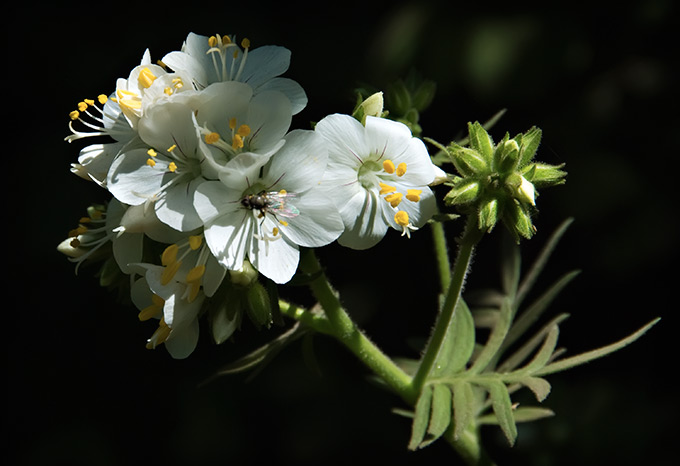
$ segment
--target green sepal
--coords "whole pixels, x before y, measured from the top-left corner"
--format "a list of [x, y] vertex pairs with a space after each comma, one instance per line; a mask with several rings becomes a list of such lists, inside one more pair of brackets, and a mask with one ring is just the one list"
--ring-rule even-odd
[[250, 319], [258, 329], [263, 326], [268, 327], [273, 323], [273, 316], [270, 295], [265, 286], [259, 282], [255, 282], [248, 287], [246, 295], [246, 310]]
[[413, 108], [420, 112], [422, 112], [428, 108], [432, 102], [436, 93], [436, 83], [431, 80], [423, 80], [418, 86], [411, 96]]
[[540, 144], [542, 137], [542, 130], [534, 126], [525, 133], [520, 136], [520, 143], [519, 166], [522, 167], [530, 162], [534, 157]]
[[490, 164], [493, 156], [494, 150], [493, 142], [489, 134], [479, 122], [468, 123], [469, 140], [469, 144], [471, 148], [479, 152], [484, 158], [487, 164]]
[[480, 183], [473, 179], [463, 179], [455, 185], [444, 197], [444, 202], [448, 205], [454, 205], [470, 203], [476, 200], [481, 192]]
[[553, 186], [563, 184], [567, 181], [565, 179], [567, 172], [562, 169], [566, 164], [552, 165], [538, 162], [527, 165], [522, 171], [522, 175], [528, 180], [533, 183], [535, 187], [540, 188]]
[[489, 166], [487, 160], [483, 154], [475, 149], [461, 146], [451, 142], [447, 149], [450, 155], [452, 162], [461, 176], [465, 177], [476, 176], [488, 172]]
[[496, 161], [496, 170], [500, 175], [514, 172], [517, 168], [519, 164], [519, 157], [520, 149], [519, 145], [515, 139], [510, 139], [508, 134], [506, 135], [502, 142], [498, 144], [494, 157]]
[[479, 229], [486, 232], [490, 232], [494, 227], [498, 219], [498, 200], [495, 198], [490, 198], [481, 202], [478, 213], [478, 225]]

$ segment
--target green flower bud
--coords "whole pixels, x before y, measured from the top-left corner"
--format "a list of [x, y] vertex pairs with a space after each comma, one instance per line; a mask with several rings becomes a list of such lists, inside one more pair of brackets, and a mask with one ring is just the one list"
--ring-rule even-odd
[[255, 281], [259, 277], [259, 273], [248, 261], [244, 261], [241, 270], [229, 270], [231, 282], [237, 285], [244, 286], [244, 287], [248, 286]]
[[257, 328], [264, 326], [269, 327], [273, 322], [272, 308], [269, 296], [269, 294], [264, 286], [258, 282], [253, 282], [247, 291], [246, 300], [246, 310], [249, 317], [253, 323]]
[[567, 173], [560, 169], [564, 167], [564, 164], [558, 165], [551, 165], [538, 162], [529, 165], [522, 170], [522, 174], [536, 187], [540, 188], [558, 185], [566, 182], [565, 178]]
[[475, 201], [481, 192], [480, 184], [476, 181], [463, 179], [453, 187], [445, 196], [444, 201], [447, 205], [456, 205], [469, 203]]
[[488, 170], [488, 164], [483, 154], [474, 149], [460, 146], [454, 143], [452, 143], [447, 149], [450, 155], [451, 160], [457, 170], [463, 177], [476, 176], [481, 174], [485, 174]]
[[492, 230], [498, 219], [498, 200], [495, 198], [491, 198], [481, 202], [478, 214], [478, 225], [480, 230], [488, 232]]
[[366, 118], [367, 116], [382, 117], [383, 113], [384, 101], [382, 92], [376, 92], [357, 105], [352, 115], [363, 124], [365, 125]]
[[436, 91], [436, 82], [429, 80], [423, 80], [412, 95], [412, 104], [413, 108], [419, 112], [423, 112], [430, 105], [434, 98]]
[[231, 337], [234, 332], [240, 325], [242, 317], [242, 291], [230, 286], [222, 286], [218, 292], [219, 299], [212, 300], [209, 308], [210, 326], [213, 338], [216, 344], [221, 344]]
[[530, 212], [522, 205], [516, 201], [506, 205], [504, 220], [508, 228], [515, 237], [516, 241], [519, 241], [519, 236], [529, 239], [535, 234], [536, 230], [532, 222]]
[[496, 149], [495, 158], [497, 160], [496, 165], [497, 170], [500, 174], [511, 173], [517, 169], [519, 162], [519, 158], [520, 148], [517, 142], [513, 139], [508, 139], [506, 135], [506, 139], [498, 145]]

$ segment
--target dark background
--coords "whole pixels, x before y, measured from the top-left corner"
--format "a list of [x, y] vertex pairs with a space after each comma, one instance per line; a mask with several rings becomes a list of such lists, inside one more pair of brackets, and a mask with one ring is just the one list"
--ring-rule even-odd
[[[252, 382], [239, 375], [199, 386], [215, 370], [265, 339], [245, 326], [235, 342], [215, 347], [204, 332], [196, 352], [188, 360], [173, 361], [164, 349], [146, 351], [143, 344], [154, 329], [138, 321], [135, 310], [118, 305], [86, 270], [76, 277], [73, 265], [54, 249], [91, 203], [105, 200], [104, 192], [68, 172], [83, 144], [66, 144], [68, 114], [79, 100], [110, 92], [149, 48], [154, 60], [179, 47], [188, 33], [247, 35], [254, 46], [269, 44], [284, 45], [294, 53], [288, 74], [306, 89], [311, 103], [293, 122], [301, 128], [329, 113], [352, 111], [354, 86], [363, 81], [381, 87], [413, 68], [438, 83], [437, 99], [421, 120], [426, 135], [445, 142], [460, 134], [469, 120], [484, 120], [503, 107], [509, 111], [492, 132], [498, 140], [506, 130], [513, 135], [537, 124], [545, 133], [538, 157], [549, 163], [567, 162], [568, 184], [541, 192], [536, 223], [540, 234], [522, 246], [530, 259], [550, 231], [568, 216], [576, 219], [549, 268], [544, 284], [575, 267], [584, 271], [553, 306], [553, 312], [569, 312], [572, 317], [561, 326], [561, 342], [573, 354], [618, 340], [659, 315], [664, 319], [639, 342], [607, 358], [550, 378], [554, 390], [544, 403], [558, 416], [521, 427], [516, 447], [509, 449], [497, 429], [485, 430], [486, 445], [500, 464], [545, 465], [664, 465], [674, 450], [677, 389], [674, 384], [677, 268], [677, 76], [670, 67], [678, 60], [673, 41], [678, 17], [672, 1], [654, 0], [611, 7], [597, 1], [578, 8], [554, 1], [542, 6], [413, 2], [345, 2], [302, 6], [287, 2], [270, 5], [245, 2], [66, 4], [13, 4], [5, 13], [4, 98], [10, 97], [4, 134], [11, 171], [5, 170], [5, 248], [11, 259], [4, 282], [6, 350], [5, 451], [9, 465], [171, 465], [359, 463], [424, 464], [439, 460], [459, 464], [442, 441], [420, 452], [406, 451], [410, 422], [389, 412], [399, 401], [367, 382], [365, 369], [332, 340], [314, 339], [321, 375], [303, 363], [299, 344], [294, 344]], [[372, 338], [392, 355], [415, 356], [408, 339], [425, 337], [434, 318], [434, 277], [429, 234], [421, 231], [406, 245], [394, 233], [373, 250], [359, 254], [332, 245], [318, 252], [350, 310]], [[497, 285], [498, 229], [480, 246], [467, 290]], [[459, 232], [460, 224], [447, 226], [452, 240]]]

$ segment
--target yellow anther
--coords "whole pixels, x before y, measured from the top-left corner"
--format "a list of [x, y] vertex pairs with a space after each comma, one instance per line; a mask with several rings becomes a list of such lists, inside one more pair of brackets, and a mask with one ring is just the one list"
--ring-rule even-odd
[[157, 295], [153, 293], [152, 298], [152, 304], [146, 307], [139, 312], [138, 317], [140, 321], [145, 321], [158, 316], [162, 313], [165, 301]]
[[244, 38], [241, 43], [241, 46], [245, 49], [251, 48], [250, 47], [250, 43], [249, 39], [245, 38]]
[[233, 59], [237, 59], [238, 57], [238, 50], [235, 50], [233, 54]]
[[216, 132], [211, 132], [205, 136], [205, 142], [208, 144], [213, 144], [217, 143], [220, 139], [220, 135]]
[[227, 35], [224, 35], [222, 38], [222, 43], [225, 45], [231, 44], [232, 42], [231, 38]]
[[419, 202], [420, 200], [420, 195], [422, 194], [422, 190], [414, 189], [408, 189], [407, 191], [406, 198], [410, 201], [415, 202]]
[[249, 135], [251, 131], [250, 127], [247, 125], [243, 124], [238, 128], [237, 133], [239, 135], [242, 137], [245, 137]]
[[84, 99], [84, 103], [88, 105], [89, 106], [94, 106], [95, 102], [93, 99]]
[[407, 212], [403, 211], [399, 211], [395, 214], [394, 218], [395, 222], [399, 225], [403, 227], [407, 227], [409, 224], [409, 217]]
[[390, 174], [394, 173], [395, 169], [395, 167], [394, 163], [390, 160], [388, 159], [383, 162], [383, 168], [386, 172]]
[[69, 116], [71, 120], [76, 120], [79, 118], [80, 112], [76, 110], [69, 113]]
[[82, 217], [79, 219], [79, 223], [91, 223], [92, 219], [89, 217]]
[[279, 192], [280, 195], [286, 195], [287, 193], [288, 192], [284, 189], [281, 189]]
[[138, 82], [145, 88], [149, 88], [153, 83], [156, 77], [148, 68], [143, 68], [140, 72], [138, 78]]
[[172, 244], [165, 249], [161, 256], [161, 262], [163, 266], [166, 266], [173, 263], [177, 262], [177, 255], [180, 247], [176, 244]]
[[98, 102], [103, 105], [108, 101], [108, 96], [104, 94], [100, 94], [97, 99], [98, 99]]
[[198, 265], [190, 270], [188, 273], [186, 277], [186, 281], [189, 283], [196, 282], [200, 280], [203, 276], [207, 267], [204, 265]]
[[149, 340], [146, 346], [147, 349], [155, 349], [156, 346], [165, 342], [170, 334], [171, 330], [162, 318], [159, 323], [159, 326], [152, 336]]
[[191, 303], [192, 302], [193, 302], [198, 295], [201, 286], [200, 282], [190, 282], [188, 286], [189, 289], [189, 293], [187, 297], [187, 301]]
[[156, 161], [151, 158], [149, 158], [148, 160], [147, 158], [146, 164], [151, 167], [155, 167], [156, 163]]
[[162, 60], [158, 59], [156, 62], [156, 64], [166, 70], [167, 70], [167, 66]]
[[171, 152], [177, 148], [176, 144], [174, 144], [168, 148], [167, 151], [167, 152]]
[[155, 157], [157, 156], [157, 152], [152, 148], [150, 148], [147, 152], [147, 154], [151, 157]]
[[203, 236], [201, 235], [191, 235], [188, 240], [191, 250], [197, 250], [202, 244]]
[[77, 107], [80, 112], [84, 112], [88, 108], [88, 104], [87, 103], [83, 101], [78, 103]]
[[235, 149], [239, 149], [243, 147], [244, 143], [243, 139], [239, 134], [235, 134], [232, 141], [232, 148]]
[[184, 84], [182, 79], [180, 78], [175, 78], [171, 81], [173, 85], [173, 86], [178, 89], [182, 88]]
[[237, 122], [236, 118], [231, 118], [229, 121], [229, 125], [230, 129], [234, 130], [236, 127]]
[[172, 88], [168, 87], [166, 87], [163, 92], [167, 95], [170, 96], [174, 93], [173, 92]]
[[177, 164], [176, 166], [175, 162], [171, 162], [168, 166], [169, 171], [174, 173], [177, 169]]
[[68, 236], [69, 237], [76, 237], [85, 233], [88, 231], [87, 227], [80, 225], [80, 226], [76, 228], [69, 231]]
[[396, 187], [390, 186], [381, 182], [379, 184], [381, 189], [379, 193], [381, 195], [390, 194], [388, 193], [394, 192], [396, 191]]
[[280, 225], [281, 225], [285, 227], [286, 226], [288, 226], [288, 222], [283, 220], [281, 220], [279, 221]]
[[407, 164], [403, 162], [397, 166], [396, 172], [397, 176], [401, 177], [402, 176], [406, 173], [407, 168]]
[[216, 46], [218, 42], [217, 37], [213, 36], [212, 36], [208, 38], [208, 43], [211, 48]]
[[76, 238], [75, 238], [69, 243], [71, 247], [76, 248], [77, 248], [80, 246], [81, 242]]
[[275, 226], [272, 230], [272, 234], [274, 237], [278, 235], [279, 233], [279, 229], [276, 227]]
[[161, 284], [164, 286], [168, 284], [172, 280], [179, 269], [183, 261], [176, 261], [166, 266], [161, 274]]
[[391, 206], [395, 208], [399, 205], [402, 199], [402, 193], [393, 193], [386, 196], [385, 200], [390, 203]]

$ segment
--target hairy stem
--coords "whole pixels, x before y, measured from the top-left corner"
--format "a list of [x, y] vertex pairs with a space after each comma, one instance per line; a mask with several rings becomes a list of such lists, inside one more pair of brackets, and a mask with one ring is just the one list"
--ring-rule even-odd
[[457, 257], [452, 269], [449, 282], [444, 290], [445, 298], [439, 314], [432, 334], [426, 348], [419, 367], [413, 379], [413, 389], [416, 393], [420, 393], [422, 387], [439, 357], [447, 331], [454, 314], [454, 310], [459, 301], [464, 283], [470, 264], [474, 249], [483, 236], [483, 232], [478, 229], [475, 215], [469, 215], [463, 234], [459, 242], [459, 248]]

